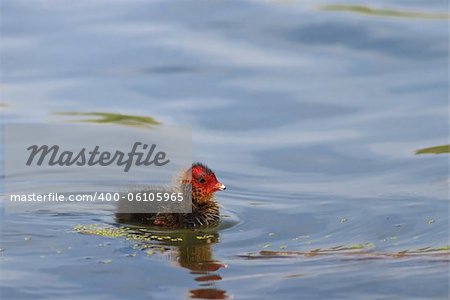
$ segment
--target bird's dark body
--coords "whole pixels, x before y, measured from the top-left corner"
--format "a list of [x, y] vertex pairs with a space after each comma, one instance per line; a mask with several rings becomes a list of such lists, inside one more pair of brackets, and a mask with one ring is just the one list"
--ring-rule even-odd
[[219, 221], [219, 208], [217, 202], [214, 201], [199, 205], [200, 204], [193, 204], [192, 213], [116, 213], [116, 218], [118, 222], [145, 225], [153, 225], [171, 228], [186, 228], [207, 227], [216, 225]]
[[[159, 188], [136, 192], [142, 194], [171, 193], [183, 193], [183, 199], [193, 200], [191, 201], [185, 201], [179, 205], [192, 203], [192, 208], [191, 213], [174, 213], [170, 209], [171, 207], [163, 202], [153, 202], [153, 203], [137, 201], [128, 201], [128, 199], [121, 199], [117, 207], [116, 220], [123, 223], [130, 223], [143, 225], [158, 226], [170, 228], [186, 228], [207, 227], [217, 225], [220, 219], [219, 206], [214, 197], [214, 192], [225, 189], [225, 186], [219, 182], [212, 171], [206, 166], [200, 163], [195, 163], [190, 170], [182, 175], [180, 183], [177, 187], [170, 189], [165, 189]], [[152, 209], [159, 213], [146, 213], [150, 210], [147, 205], [153, 205]]]

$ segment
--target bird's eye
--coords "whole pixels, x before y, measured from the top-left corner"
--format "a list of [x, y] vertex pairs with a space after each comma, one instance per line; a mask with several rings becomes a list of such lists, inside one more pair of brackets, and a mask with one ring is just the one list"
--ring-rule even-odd
[[203, 184], [207, 181], [203, 178], [200, 178], [199, 181], [199, 183]]

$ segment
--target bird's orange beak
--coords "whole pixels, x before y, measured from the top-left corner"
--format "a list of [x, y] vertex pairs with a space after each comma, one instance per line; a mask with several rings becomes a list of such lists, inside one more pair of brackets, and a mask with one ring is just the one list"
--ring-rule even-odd
[[217, 190], [221, 191], [226, 190], [226, 186], [219, 182], [218, 182], [215, 187]]

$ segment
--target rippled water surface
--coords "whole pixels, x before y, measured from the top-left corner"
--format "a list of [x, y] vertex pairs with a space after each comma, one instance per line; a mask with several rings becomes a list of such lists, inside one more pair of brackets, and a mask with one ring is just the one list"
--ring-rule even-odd
[[[3, 123], [65, 123], [86, 119], [107, 118], [100, 126], [127, 126], [130, 122], [192, 125], [194, 159], [208, 164], [229, 188], [217, 196], [223, 206], [224, 222], [219, 228], [206, 231], [161, 232], [153, 229], [136, 230], [135, 239], [107, 234], [81, 234], [76, 225], [118, 229], [112, 207], [77, 213], [1, 214], [0, 295], [7, 299], [81, 299], [176, 299], [191, 298], [283, 299], [449, 299], [449, 257], [445, 250], [449, 247], [448, 154], [415, 154], [418, 149], [448, 144], [448, 18], [446, 1], [391, 1], [338, 3], [319, 1], [124, 1], [1, 1], [0, 3], [0, 57], [1, 61], [0, 96]], [[85, 117], [79, 113], [97, 113]]]

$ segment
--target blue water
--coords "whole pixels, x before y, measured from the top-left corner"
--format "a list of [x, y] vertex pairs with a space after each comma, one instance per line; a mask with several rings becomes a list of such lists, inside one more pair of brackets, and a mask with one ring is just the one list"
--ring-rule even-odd
[[[72, 2], [4, 0], [0, 4], [0, 81], [1, 123], [65, 123], [75, 120], [59, 112], [103, 112], [149, 116], [165, 124], [192, 125], [194, 159], [208, 164], [228, 189], [217, 195], [225, 214], [233, 215], [233, 224], [217, 231], [214, 239], [204, 242], [188, 232], [182, 244], [153, 243], [155, 254], [133, 248], [133, 241], [74, 233], [75, 224], [114, 224], [113, 209], [73, 213], [1, 214], [0, 295], [6, 299], [182, 299], [186, 298], [291, 299], [449, 299], [449, 257], [370, 258], [353, 255], [266, 257], [259, 251], [304, 251], [370, 243], [372, 252], [383, 253], [449, 246], [448, 155], [415, 155], [417, 149], [448, 144], [448, 52], [448, 19], [361, 14], [353, 11], [326, 11], [318, 8], [328, 2], [303, 1], [76, 1]], [[373, 7], [430, 14], [447, 12], [447, 1], [395, 1], [369, 3]]]

